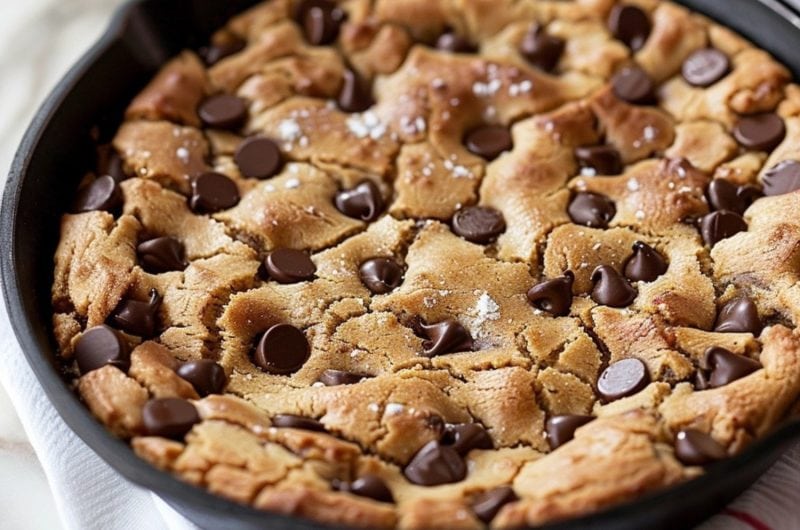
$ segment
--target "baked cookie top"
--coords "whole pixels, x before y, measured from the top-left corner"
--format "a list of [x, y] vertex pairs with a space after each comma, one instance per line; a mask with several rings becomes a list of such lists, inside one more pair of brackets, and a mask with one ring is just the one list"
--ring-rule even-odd
[[373, 528], [511, 528], [582, 515], [697, 476], [706, 465], [735, 454], [797, 410], [800, 393], [800, 221], [800, 92], [786, 68], [736, 34], [671, 2], [594, 0], [269, 0], [232, 19], [199, 52], [185, 51], [167, 63], [130, 105], [110, 144], [99, 140], [97, 168], [87, 175], [62, 223], [52, 292], [54, 333], [70, 377], [92, 413], [150, 463], [208, 491], [259, 508], [334, 524]]

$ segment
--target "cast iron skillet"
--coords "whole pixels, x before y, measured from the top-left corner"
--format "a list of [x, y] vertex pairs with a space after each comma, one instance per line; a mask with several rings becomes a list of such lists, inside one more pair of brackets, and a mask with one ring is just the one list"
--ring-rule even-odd
[[[87, 132], [98, 123], [102, 134], [110, 135], [120, 121], [123, 107], [144, 85], [161, 64], [185, 47], [198, 47], [231, 16], [258, 1], [251, 0], [133, 0], [118, 12], [104, 36], [65, 76], [35, 116], [14, 159], [4, 195], [0, 217], [0, 253], [4, 294], [11, 323], [28, 361], [51, 402], [71, 429], [114, 469], [135, 484], [153, 491], [202, 528], [297, 530], [327, 528], [308, 521], [264, 513], [217, 497], [157, 470], [133, 454], [128, 445], [109, 434], [67, 386], [59, 371], [51, 328], [50, 288], [53, 277], [53, 257], [59, 232], [59, 220], [80, 179], [93, 160], [93, 145]], [[794, 419], [736, 457], [716, 464], [698, 479], [583, 518], [552, 525], [547, 529], [607, 528], [622, 529], [687, 527], [713, 514], [757, 479], [782, 453], [789, 444], [800, 439], [800, 421]], [[686, 4], [739, 31], [784, 62], [800, 79], [800, 19], [795, 12], [775, 0], [683, 0]]]

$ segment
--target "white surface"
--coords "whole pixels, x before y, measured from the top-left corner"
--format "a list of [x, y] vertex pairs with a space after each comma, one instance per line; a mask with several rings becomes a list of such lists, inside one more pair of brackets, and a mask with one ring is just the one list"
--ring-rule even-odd
[[[63, 424], [43, 395], [22, 357], [7, 325], [4, 308], [0, 308], [0, 382], [8, 386], [31, 436], [26, 435], [6, 394], [0, 389], [0, 527], [4, 530], [57, 529], [101, 530], [186, 528], [185, 523], [161, 503], [153, 501], [151, 495], [127, 484], [87, 449]], [[39, 103], [65, 71], [102, 31], [111, 12], [122, 0], [0, 0], [0, 172], [1, 184], [23, 131]], [[800, 529], [800, 451], [800, 445], [783, 458], [781, 463], [736, 503], [737, 508], [756, 513], [775, 530]], [[704, 530], [750, 528], [726, 516], [721, 516], [704, 526]], [[38, 452], [46, 472], [36, 458]]]

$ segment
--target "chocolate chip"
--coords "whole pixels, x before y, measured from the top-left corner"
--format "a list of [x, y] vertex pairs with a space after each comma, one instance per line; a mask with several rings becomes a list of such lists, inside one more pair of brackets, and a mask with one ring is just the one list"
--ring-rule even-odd
[[564, 50], [565, 46], [565, 41], [559, 37], [548, 34], [541, 26], [533, 25], [527, 32], [523, 38], [520, 45], [520, 52], [531, 64], [544, 71], [549, 72], [553, 71], [557, 65]]
[[377, 185], [372, 180], [364, 180], [352, 189], [338, 192], [335, 198], [335, 204], [338, 210], [347, 216], [353, 218], [360, 219], [366, 222], [372, 222], [378, 219], [383, 211], [384, 205], [381, 193]]
[[612, 146], [608, 145], [600, 145], [596, 146], [580, 147], [575, 148], [574, 153], [580, 167], [589, 169], [596, 175], [615, 175], [620, 174], [623, 170], [623, 164], [621, 156], [618, 150]]
[[762, 368], [759, 362], [744, 356], [735, 354], [721, 347], [711, 347], [705, 353], [705, 363], [711, 370], [708, 382], [710, 388], [716, 388], [726, 385], [731, 382], [746, 376]]
[[698, 430], [694, 429], [685, 429], [678, 432], [675, 441], [675, 455], [683, 464], [692, 466], [703, 465], [726, 458], [727, 454], [725, 448], [709, 435]]
[[557, 415], [549, 418], [546, 423], [546, 430], [548, 442], [551, 449], [555, 449], [568, 442], [573, 439], [575, 431], [580, 427], [594, 420], [594, 416], [578, 415]]
[[147, 338], [154, 336], [156, 329], [156, 322], [157, 312], [161, 302], [161, 297], [155, 289], [151, 289], [149, 301], [144, 301], [125, 299], [120, 302], [109, 317], [109, 322], [115, 327], [124, 331], [129, 334]]
[[641, 9], [635, 6], [629, 5], [616, 5], [611, 11], [608, 21], [609, 28], [614, 37], [624, 43], [634, 52], [643, 47], [651, 31], [651, 23], [647, 14]]
[[259, 367], [268, 372], [279, 375], [287, 375], [295, 372], [301, 368], [308, 359], [310, 354], [310, 348], [307, 340], [302, 331], [288, 324], [277, 324], [268, 329], [260, 339], [254, 355], [254, 361]]
[[237, 53], [245, 48], [247, 41], [235, 34], [228, 32], [222, 38], [208, 46], [200, 49], [199, 54], [207, 66], [212, 66], [223, 59]]
[[454, 53], [475, 53], [477, 50], [476, 46], [463, 36], [461, 36], [454, 32], [445, 32], [437, 39], [436, 46], [438, 50]]
[[313, 279], [317, 269], [310, 257], [304, 251], [286, 248], [280, 248], [270, 252], [264, 262], [264, 267], [270, 278], [280, 283], [285, 284], [296, 283]]
[[272, 427], [289, 428], [321, 432], [325, 432], [326, 430], [323, 424], [316, 420], [302, 416], [290, 414], [277, 414], [272, 419]]
[[748, 298], [742, 297], [733, 299], [724, 304], [718, 313], [715, 324], [714, 331], [719, 332], [746, 333], [751, 333], [757, 337], [761, 332], [763, 326], [756, 305]]
[[211, 213], [230, 208], [238, 204], [240, 197], [237, 185], [228, 176], [215, 172], [207, 172], [201, 174], [192, 181], [192, 195], [190, 199], [190, 206], [192, 210], [198, 213]]
[[620, 99], [629, 103], [640, 105], [646, 105], [655, 103], [655, 85], [648, 73], [638, 66], [630, 66], [622, 69], [613, 75], [611, 80], [612, 88], [616, 96]]
[[326, 369], [320, 376], [318, 380], [326, 386], [334, 386], [355, 384], [363, 380], [363, 379], [373, 377], [369, 375], [360, 374], [344, 371], [330, 369]]
[[592, 273], [591, 280], [595, 283], [590, 297], [599, 304], [617, 308], [629, 306], [637, 296], [637, 291], [617, 270], [610, 266], [602, 265], [596, 268]]
[[351, 492], [350, 493], [382, 502], [390, 503], [395, 502], [391, 491], [380, 477], [372, 474], [366, 474], [351, 483], [336, 481], [333, 484], [334, 489], [341, 491]]
[[176, 398], [159, 398], [149, 400], [142, 409], [142, 418], [145, 430], [148, 435], [176, 439], [182, 439], [191, 429], [197, 423], [201, 420], [196, 408], [192, 403], [184, 399]]
[[452, 447], [442, 445], [436, 441], [431, 441], [422, 447], [414, 456], [404, 469], [404, 474], [409, 481], [415, 484], [427, 486], [432, 486], [461, 481], [466, 475], [467, 469], [464, 460]]
[[296, 21], [303, 27], [306, 39], [312, 45], [319, 46], [332, 44], [338, 37], [342, 23], [346, 20], [346, 12], [337, 6], [336, 2], [328, 0], [306, 0], [298, 4], [295, 14]]
[[182, 363], [176, 371], [179, 376], [190, 383], [191, 383], [200, 396], [206, 396], [212, 394], [221, 394], [227, 383], [227, 377], [224, 368], [220, 365], [212, 360], [208, 359], [199, 359], [201, 360], [190, 361]]
[[241, 143], [234, 156], [234, 160], [243, 176], [250, 178], [266, 179], [274, 176], [280, 172], [283, 162], [280, 149], [276, 143], [268, 138], [260, 137], [252, 137]]
[[484, 492], [476, 496], [472, 501], [471, 507], [476, 516], [484, 523], [489, 524], [494, 518], [503, 506], [511, 502], [517, 501], [518, 497], [510, 486], [502, 486]]
[[140, 243], [137, 247], [137, 255], [139, 264], [145, 271], [155, 274], [172, 271], [184, 270], [187, 264], [184, 258], [185, 252], [184, 245], [178, 240], [172, 237], [166, 236], [152, 239]]
[[734, 212], [726, 210], [720, 210], [705, 215], [700, 221], [699, 225], [701, 234], [706, 244], [712, 247], [719, 241], [730, 237], [742, 231], [746, 231], [748, 227], [742, 216]]
[[738, 186], [725, 179], [714, 179], [709, 184], [707, 191], [707, 195], [710, 206], [715, 210], [729, 210], [739, 214], [743, 214], [753, 201], [761, 196], [761, 192], [755, 186], [749, 185]]
[[354, 70], [346, 69], [343, 75], [343, 83], [337, 100], [339, 108], [346, 112], [352, 113], [365, 111], [373, 105], [374, 101], [372, 97], [371, 90], [366, 81], [361, 78]]
[[423, 341], [423, 355], [431, 357], [454, 352], [460, 352], [471, 351], [473, 347], [473, 340], [468, 331], [458, 322], [452, 319], [448, 319], [435, 324], [429, 325], [422, 324], [421, 327], [424, 334], [428, 340]]
[[646, 387], [650, 381], [650, 377], [646, 366], [641, 360], [634, 358], [628, 358], [610, 364], [602, 373], [597, 383], [597, 389], [601, 396], [607, 401], [612, 401], [635, 394]]
[[704, 48], [696, 51], [687, 57], [682, 66], [682, 74], [685, 80], [691, 85], [699, 87], [707, 87], [715, 83], [727, 74], [730, 68], [730, 62], [727, 56], [719, 50], [711, 48]]
[[494, 445], [492, 440], [485, 428], [481, 425], [476, 423], [465, 423], [461, 424], [450, 424], [446, 425], [441, 443], [444, 445], [450, 446], [459, 454], [463, 456], [467, 455], [472, 449], [493, 449]]
[[247, 106], [245, 100], [235, 96], [227, 94], [218, 94], [210, 97], [201, 102], [198, 108], [198, 115], [205, 126], [218, 129], [231, 130], [237, 130], [243, 126], [247, 117]]
[[513, 140], [510, 132], [508, 128], [501, 126], [491, 125], [493, 126], [484, 126], [471, 131], [464, 139], [464, 143], [467, 149], [472, 153], [489, 161], [496, 159], [500, 154], [513, 148]]
[[800, 189], [800, 162], [793, 160], [785, 160], [773, 166], [764, 173], [762, 180], [764, 194], [768, 196], [782, 195]]
[[359, 276], [363, 284], [374, 294], [385, 294], [390, 292], [396, 288], [402, 283], [403, 277], [403, 270], [393, 259], [385, 258], [373, 258], [362, 263], [359, 269]]
[[91, 328], [84, 332], [77, 341], [74, 348], [75, 358], [81, 375], [102, 367], [106, 365], [113, 365], [126, 373], [130, 365], [130, 356], [127, 344], [117, 331], [105, 325], [99, 325]]
[[98, 162], [98, 172], [102, 175], [110, 175], [118, 184], [128, 179], [130, 177], [125, 172], [123, 159], [109, 146], [106, 152], [111, 149], [111, 153], [102, 158], [101, 162]]
[[566, 271], [563, 276], [543, 281], [529, 289], [527, 293], [528, 300], [536, 307], [557, 316], [566, 316], [569, 312], [573, 297], [572, 288], [574, 278], [574, 274], [570, 271]]
[[454, 215], [452, 221], [452, 227], [454, 232], [458, 235], [471, 242], [481, 244], [487, 244], [493, 241], [506, 230], [506, 225], [502, 213], [495, 209], [490, 207], [474, 206], [459, 209]]
[[638, 281], [651, 282], [667, 271], [668, 265], [666, 261], [662, 255], [650, 246], [640, 241], [633, 243], [633, 254], [626, 262], [624, 268], [624, 274], [626, 278], [632, 281]]
[[73, 205], [72, 212], [79, 213], [93, 211], [106, 211], [110, 212], [119, 208], [123, 202], [123, 198], [121, 190], [117, 182], [110, 175], [105, 175], [97, 178], [89, 184], [80, 189]]
[[781, 143], [785, 137], [786, 131], [784, 123], [781, 117], [773, 113], [764, 113], [741, 117], [733, 127], [733, 136], [742, 147], [760, 151], [771, 151]]
[[616, 207], [613, 201], [608, 197], [599, 193], [589, 192], [577, 192], [573, 197], [568, 207], [567, 212], [569, 216], [574, 223], [593, 228], [607, 228], [609, 223], [616, 214]]

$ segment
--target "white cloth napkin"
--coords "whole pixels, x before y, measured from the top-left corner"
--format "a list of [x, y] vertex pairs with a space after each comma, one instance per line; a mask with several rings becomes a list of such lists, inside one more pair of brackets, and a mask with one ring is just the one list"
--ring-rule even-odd
[[[0, 380], [11, 398], [27, 434], [44, 468], [66, 530], [197, 530], [195, 526], [182, 517], [154, 495], [127, 482], [90, 450], [66, 425], [49, 402], [27, 363], [12, 332], [3, 306], [0, 311]], [[699, 530], [795, 530], [800, 528], [800, 443], [785, 454], [765, 476], [721, 513], [702, 525]]]

